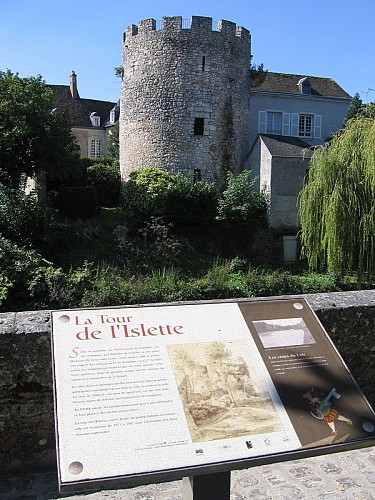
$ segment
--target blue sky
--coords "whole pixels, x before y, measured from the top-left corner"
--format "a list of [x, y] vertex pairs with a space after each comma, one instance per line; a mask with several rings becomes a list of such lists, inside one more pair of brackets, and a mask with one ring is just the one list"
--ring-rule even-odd
[[48, 84], [69, 84], [69, 74], [74, 69], [78, 76], [78, 87], [81, 97], [117, 101], [120, 91], [120, 80], [114, 76], [114, 67], [121, 65], [121, 48], [122, 34], [128, 26], [148, 17], [159, 20], [164, 16], [179, 15], [189, 20], [192, 15], [210, 16], [215, 20], [226, 19], [251, 30], [253, 63], [262, 64], [270, 71], [329, 77], [333, 78], [351, 95], [358, 92], [364, 102], [375, 101], [375, 32], [374, 28], [375, 10], [375, 0], [317, 0], [311, 1], [297, 0], [120, 0], [0, 0], [0, 70], [9, 69], [23, 76], [41, 75]]

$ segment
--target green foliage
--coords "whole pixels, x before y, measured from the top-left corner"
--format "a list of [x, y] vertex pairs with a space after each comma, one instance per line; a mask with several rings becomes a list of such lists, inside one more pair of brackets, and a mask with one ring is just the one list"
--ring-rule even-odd
[[124, 72], [124, 67], [122, 66], [116, 66], [118, 67], [114, 67], [115, 76], [117, 77], [121, 77], [122, 79]]
[[51, 263], [42, 258], [39, 254], [32, 250], [27, 250], [16, 245], [0, 235], [0, 311], [19, 310], [24, 310], [45, 307], [50, 304], [50, 300], [49, 291], [53, 281], [60, 273], [60, 270], [54, 268]]
[[246, 270], [235, 269], [239, 263], [235, 261], [217, 262], [202, 277], [185, 277], [179, 269], [169, 268], [155, 269], [146, 274], [139, 274], [135, 275], [132, 271], [122, 270], [116, 267], [105, 265], [95, 267], [88, 263], [83, 266], [64, 275], [59, 274], [55, 280], [49, 293], [51, 298], [62, 307], [98, 307], [110, 305], [151, 303], [190, 300], [202, 300], [268, 296], [336, 291], [340, 289], [339, 283], [334, 277], [310, 273], [298, 276], [282, 270], [272, 272], [254, 269], [249, 265]]
[[52, 110], [52, 92], [42, 80], [40, 76], [26, 78], [22, 78], [8, 70], [0, 73], [0, 182], [14, 188], [18, 186], [22, 175], [32, 176], [39, 171], [59, 171], [77, 158], [78, 154], [78, 148], [72, 136], [70, 126], [65, 115], [58, 110]]
[[121, 188], [121, 181], [119, 164], [117, 161], [110, 164], [104, 163], [95, 163], [87, 168], [87, 175], [86, 173], [87, 181], [86, 180], [87, 186], [95, 187], [97, 192], [97, 201], [99, 206], [110, 207], [118, 206]]
[[371, 103], [366, 104], [364, 108], [364, 113], [363, 113], [365, 117], [375, 120], [375, 102], [371, 102]]
[[266, 226], [267, 203], [267, 199], [264, 193], [258, 191], [255, 187], [256, 179], [252, 179], [252, 171], [246, 170], [236, 175], [231, 172], [227, 173], [227, 187], [223, 192], [218, 201], [218, 219], [231, 223], [250, 226], [257, 229]]
[[110, 130], [107, 152], [109, 158], [113, 160], [119, 160], [119, 122], [117, 122]]
[[38, 201], [32, 196], [26, 196], [22, 188], [13, 189], [0, 184], [0, 234], [14, 243], [21, 246], [42, 250], [48, 235], [48, 231], [54, 220], [54, 212], [46, 206]]
[[114, 232], [117, 241], [118, 259], [126, 268], [139, 272], [146, 272], [159, 267], [160, 268], [172, 266], [178, 263], [178, 258], [181, 248], [180, 244], [171, 233], [171, 225], [165, 225], [161, 218], [151, 217], [149, 221], [145, 223], [144, 227], [140, 228], [137, 233], [137, 237], [130, 237], [126, 226], [118, 225]]
[[130, 179], [125, 183], [123, 191], [124, 205], [127, 225], [131, 228], [139, 228], [153, 216], [162, 218], [167, 224], [171, 222], [174, 226], [193, 224], [200, 225], [213, 217], [215, 206], [215, 195], [213, 186], [202, 181], [194, 183], [186, 177], [180, 174], [176, 175], [171, 175], [157, 168], [149, 167], [130, 173]]
[[302, 252], [307, 258], [312, 269], [326, 266], [330, 273], [341, 275], [346, 272], [357, 271], [359, 283], [365, 276], [369, 282], [374, 271], [375, 251], [375, 122], [364, 118], [358, 118], [349, 121], [344, 132], [334, 137], [329, 146], [318, 148], [312, 158], [308, 181], [300, 194], [299, 200], [300, 206]]
[[369, 103], [365, 105], [357, 92], [353, 97], [344, 120], [344, 125], [346, 125], [348, 121], [354, 118], [367, 117], [365, 118], [375, 119], [375, 102]]
[[345, 117], [344, 121], [344, 125], [351, 119], [357, 117], [363, 113], [364, 109], [364, 105], [358, 93], [356, 93], [353, 97], [350, 104]]

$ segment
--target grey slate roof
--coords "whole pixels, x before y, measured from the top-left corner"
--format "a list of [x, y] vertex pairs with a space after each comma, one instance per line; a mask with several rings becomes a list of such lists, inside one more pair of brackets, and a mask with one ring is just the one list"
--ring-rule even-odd
[[311, 85], [311, 95], [315, 95], [328, 97], [351, 98], [351, 96], [344, 90], [331, 78], [318, 77], [306, 75], [299, 75], [279, 73], [271, 72], [267, 72], [264, 81], [256, 87], [252, 87], [251, 91], [261, 91], [278, 92], [298, 94], [301, 95], [301, 92], [298, 86], [298, 82], [306, 76]]
[[283, 157], [299, 157], [303, 156], [310, 159], [314, 151], [310, 144], [296, 137], [283, 136], [275, 135], [270, 135], [260, 134], [259, 136], [263, 141], [270, 152], [272, 156]]
[[116, 102], [102, 101], [98, 100], [77, 98], [77, 99], [72, 98], [70, 88], [68, 85], [47, 85], [53, 91], [53, 106], [58, 109], [65, 110], [68, 114], [70, 122], [72, 127], [92, 127], [90, 116], [91, 112], [96, 112], [100, 117], [100, 126], [103, 127], [108, 119], [110, 112], [117, 104]]

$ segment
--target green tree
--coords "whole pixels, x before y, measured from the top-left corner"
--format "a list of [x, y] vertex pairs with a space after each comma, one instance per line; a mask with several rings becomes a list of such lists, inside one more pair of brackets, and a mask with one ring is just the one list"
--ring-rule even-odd
[[218, 215], [217, 219], [236, 224], [257, 227], [265, 224], [267, 209], [267, 199], [265, 194], [255, 188], [256, 179], [252, 177], [252, 172], [248, 169], [236, 175], [231, 172], [227, 173], [227, 187], [223, 192], [218, 201]]
[[114, 160], [119, 160], [119, 122], [118, 122], [111, 128], [109, 136], [107, 154], [108, 152], [108, 157]]
[[17, 245], [24, 247], [36, 249], [41, 252], [45, 246], [49, 231], [54, 220], [54, 212], [46, 206], [38, 201], [32, 196], [27, 196], [22, 189], [13, 189], [5, 186], [0, 183], [0, 235], [8, 239]]
[[353, 97], [350, 104], [345, 117], [344, 121], [344, 125], [351, 119], [360, 115], [362, 115], [365, 107], [358, 93], [356, 93]]
[[327, 267], [328, 271], [337, 275], [341, 275], [346, 272], [357, 271], [359, 283], [365, 276], [369, 282], [374, 271], [375, 250], [375, 121], [361, 117], [348, 121], [345, 131], [334, 137], [328, 146], [319, 147], [312, 157], [308, 180], [299, 197], [301, 228], [302, 255], [306, 257], [311, 268]]
[[364, 108], [364, 116], [368, 118], [375, 119], [375, 102], [371, 102], [371, 103], [366, 104]]
[[22, 78], [8, 70], [0, 73], [0, 181], [13, 188], [18, 187], [22, 174], [32, 176], [40, 171], [57, 171], [61, 169], [78, 156], [78, 147], [73, 139], [68, 121], [64, 113], [53, 108], [52, 99], [52, 92], [39, 76], [35, 77]]

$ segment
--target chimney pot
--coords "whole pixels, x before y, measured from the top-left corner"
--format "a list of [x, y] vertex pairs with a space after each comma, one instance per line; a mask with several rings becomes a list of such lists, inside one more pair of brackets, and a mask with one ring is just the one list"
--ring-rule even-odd
[[77, 99], [79, 99], [79, 95], [77, 87], [77, 76], [74, 70], [72, 70], [72, 72], [70, 76], [70, 89], [72, 98]]

